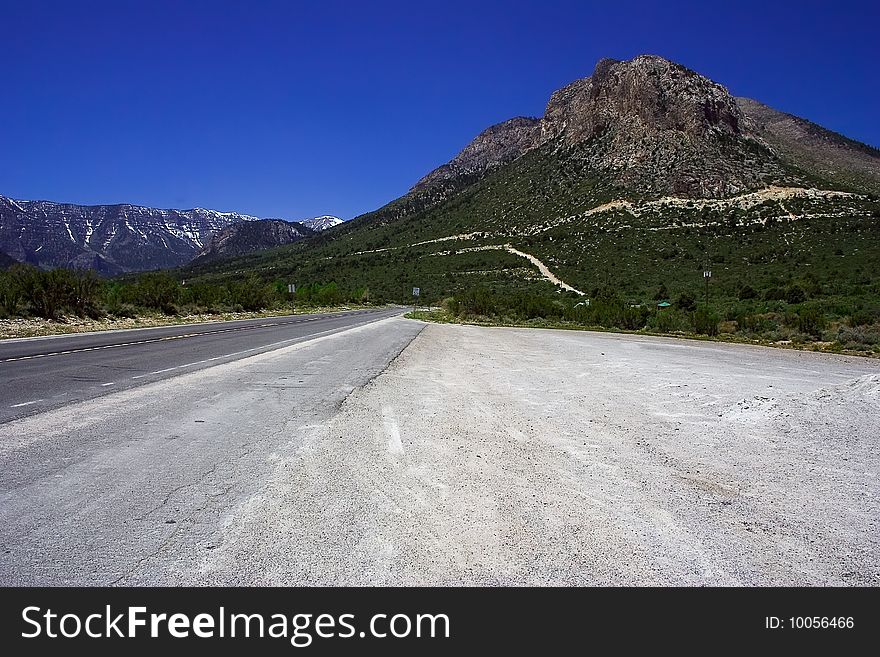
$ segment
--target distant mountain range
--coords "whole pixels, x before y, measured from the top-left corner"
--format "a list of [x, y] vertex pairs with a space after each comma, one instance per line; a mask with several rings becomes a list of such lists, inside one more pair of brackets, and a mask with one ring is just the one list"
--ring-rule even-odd
[[[22, 201], [0, 196], [0, 249], [15, 260], [44, 268], [63, 267], [91, 268], [105, 274], [175, 267], [188, 263], [209, 247], [212, 238], [228, 227], [254, 223], [260, 224], [265, 221], [249, 215], [196, 208], [189, 210], [165, 210], [126, 204], [89, 206], [41, 201]], [[292, 230], [251, 230], [247, 235], [261, 236], [254, 248], [265, 248], [290, 243], [293, 237], [301, 238], [341, 222], [337, 217], [322, 216], [299, 223], [291, 223]], [[237, 255], [248, 251], [239, 238], [226, 247], [214, 242], [209, 252], [218, 255], [227, 247]], [[276, 236], [282, 241], [271, 243], [271, 236]], [[271, 220], [273, 225], [286, 222]]]
[[[267, 249], [292, 243], [315, 234], [319, 230], [308, 227], [305, 222], [301, 223], [289, 222], [282, 220], [258, 220], [256, 221], [242, 221], [231, 224], [213, 234], [194, 260], [192, 264], [199, 264], [220, 258], [243, 255], [254, 251]], [[323, 222], [315, 222], [311, 225], [326, 226]]]
[[672, 292], [692, 289], [694, 279], [702, 283], [702, 268], [715, 261], [715, 284], [774, 287], [801, 275], [812, 286], [820, 275], [844, 277], [855, 294], [880, 276], [880, 201], [880, 150], [752, 100], [733, 96], [724, 86], [663, 57], [643, 55], [628, 61], [600, 60], [591, 76], [577, 80], [552, 94], [542, 118], [517, 117], [486, 129], [451, 160], [422, 177], [406, 195], [377, 210], [355, 218], [318, 239], [194, 268], [189, 276], [210, 272], [213, 280], [251, 268], [299, 280], [332, 280], [351, 289], [368, 284], [373, 295], [404, 302], [415, 285], [433, 299], [478, 286], [509, 290], [592, 291], [605, 286], [633, 298], [650, 298], [662, 284]]

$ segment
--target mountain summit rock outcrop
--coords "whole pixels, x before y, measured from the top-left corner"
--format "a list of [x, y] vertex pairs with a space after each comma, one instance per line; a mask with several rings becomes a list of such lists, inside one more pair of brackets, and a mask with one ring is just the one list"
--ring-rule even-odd
[[481, 133], [450, 162], [440, 166], [419, 181], [411, 191], [424, 192], [437, 185], [453, 186], [457, 178], [477, 179], [537, 148], [568, 151], [589, 170], [619, 186], [644, 194], [695, 197], [724, 197], [777, 184], [806, 184], [814, 175], [866, 191], [880, 187], [880, 152], [831, 132], [802, 119], [781, 113], [748, 99], [736, 98], [723, 86], [683, 66], [655, 55], [642, 55], [627, 61], [600, 59], [591, 76], [573, 82], [553, 93], [540, 120], [520, 117], [495, 125]]

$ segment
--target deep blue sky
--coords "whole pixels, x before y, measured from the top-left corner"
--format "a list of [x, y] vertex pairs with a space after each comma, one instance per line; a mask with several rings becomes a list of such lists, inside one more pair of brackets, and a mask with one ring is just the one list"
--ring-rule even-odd
[[880, 146], [880, 2], [627, 2], [418, 2], [220, 2], [0, 0], [0, 193], [17, 198], [94, 203], [128, 202], [161, 207], [206, 207], [294, 219], [330, 212], [346, 218], [374, 209], [405, 192], [421, 175], [450, 158], [483, 128], [516, 115], [540, 115], [551, 92], [574, 79], [589, 75], [599, 57], [624, 59], [647, 51], [678, 61], [728, 86], [734, 94], [750, 96], [876, 146]]

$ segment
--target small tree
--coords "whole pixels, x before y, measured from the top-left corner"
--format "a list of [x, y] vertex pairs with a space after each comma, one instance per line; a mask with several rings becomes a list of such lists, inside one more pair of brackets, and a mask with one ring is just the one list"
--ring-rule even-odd
[[141, 275], [136, 286], [135, 299], [137, 304], [143, 306], [160, 310], [173, 315], [178, 297], [179, 286], [177, 280], [170, 274], [166, 272], [150, 272]]
[[71, 291], [70, 304], [73, 311], [79, 316], [97, 317], [101, 314], [99, 308], [99, 298], [102, 286], [102, 282], [93, 270], [76, 270], [70, 273]]

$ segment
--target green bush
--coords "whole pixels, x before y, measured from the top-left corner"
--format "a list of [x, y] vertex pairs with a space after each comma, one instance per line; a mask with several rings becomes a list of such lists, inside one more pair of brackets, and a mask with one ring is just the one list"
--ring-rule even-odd
[[252, 275], [243, 281], [229, 286], [230, 297], [234, 305], [239, 306], [247, 311], [258, 311], [266, 308], [270, 306], [274, 298], [272, 292], [271, 287], [262, 282], [256, 276]]
[[745, 285], [739, 289], [738, 296], [739, 300], [748, 300], [757, 298], [758, 294], [751, 285]]
[[876, 345], [880, 345], [880, 324], [875, 324], [871, 326], [860, 326], [856, 327], [844, 326], [839, 327], [836, 338], [836, 342], [849, 349], [859, 349]]
[[853, 327], [873, 324], [874, 323], [880, 322], [880, 307], [868, 309], [864, 308], [852, 311], [848, 319], [849, 326]]
[[687, 331], [690, 327], [690, 323], [686, 314], [673, 308], [669, 308], [657, 312], [652, 315], [648, 322], [648, 328], [654, 331], [667, 333]]
[[798, 309], [797, 316], [797, 328], [802, 333], [817, 338], [821, 338], [822, 332], [826, 325], [826, 319], [818, 305], [812, 304], [805, 304]]
[[712, 310], [700, 307], [691, 314], [691, 320], [694, 333], [712, 336], [716, 336], [719, 331], [720, 316]]
[[803, 303], [807, 297], [805, 290], [800, 285], [792, 285], [787, 288], [785, 292], [785, 301], [790, 304], [796, 304]]
[[131, 293], [135, 304], [147, 308], [155, 309], [170, 314], [175, 314], [175, 305], [177, 301], [180, 287], [178, 282], [169, 272], [149, 272], [140, 275]]
[[688, 293], [682, 293], [678, 298], [676, 305], [679, 310], [686, 312], [692, 312], [696, 310], [697, 305], [694, 296]]
[[13, 273], [0, 272], [0, 311], [3, 315], [12, 316], [18, 314], [23, 297], [21, 288]]

